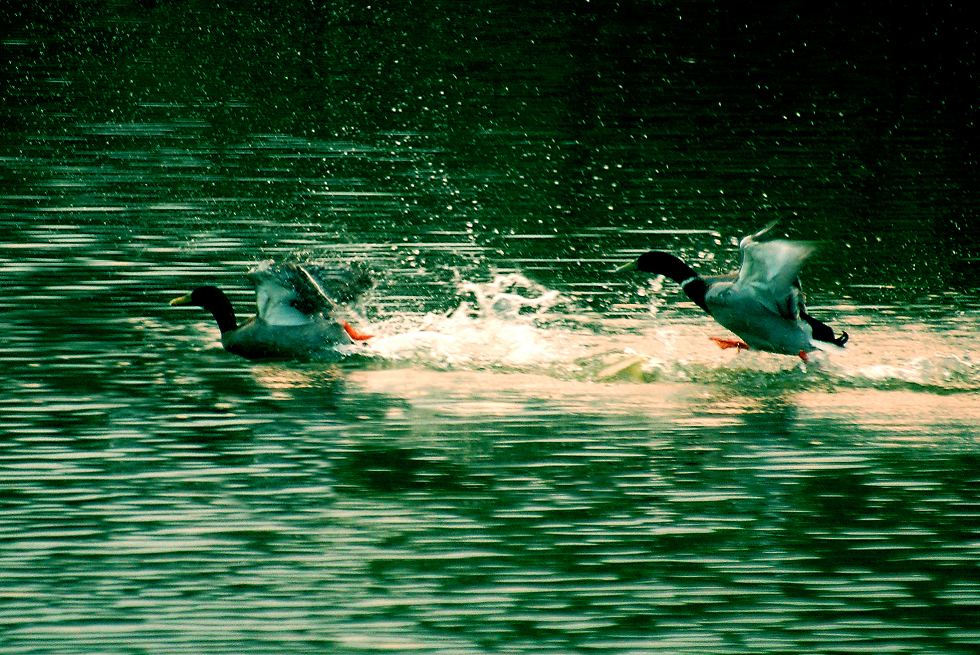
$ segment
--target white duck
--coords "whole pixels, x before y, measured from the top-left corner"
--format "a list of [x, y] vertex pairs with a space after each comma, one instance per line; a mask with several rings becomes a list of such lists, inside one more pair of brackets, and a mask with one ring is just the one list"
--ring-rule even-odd
[[711, 338], [722, 348], [754, 349], [781, 354], [798, 355], [805, 363], [811, 351], [844, 346], [848, 339], [846, 332], [835, 338], [832, 328], [806, 314], [798, 273], [803, 263], [815, 248], [809, 243], [777, 239], [764, 241], [759, 240], [776, 225], [775, 221], [756, 233], [741, 239], [742, 264], [738, 272], [729, 276], [702, 277], [678, 257], [666, 252], [649, 251], [616, 271], [636, 270], [668, 277], [680, 284], [686, 295], [720, 324], [737, 335], [741, 340], [716, 337]]

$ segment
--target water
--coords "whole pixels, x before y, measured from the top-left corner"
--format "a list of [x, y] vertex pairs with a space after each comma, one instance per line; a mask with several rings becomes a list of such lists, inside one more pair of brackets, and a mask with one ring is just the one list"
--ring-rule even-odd
[[[980, 425], [975, 148], [976, 37], [956, 9], [816, 14], [805, 6], [743, 15], [709, 3], [598, 6], [465, 4], [337, 9], [289, 2], [265, 8], [158, 1], [5, 7], [0, 168], [0, 361], [0, 653], [591, 653], [978, 652]], [[667, 281], [609, 273], [647, 248], [672, 249], [709, 274], [735, 267], [737, 239], [779, 217], [784, 233], [824, 244], [803, 271], [811, 313], [852, 335], [846, 351], [800, 360], [762, 353], [719, 351], [707, 337], [723, 334]], [[245, 315], [253, 298], [242, 273], [261, 260], [363, 259], [378, 275], [377, 288], [349, 317], [377, 336], [336, 365], [250, 363], [223, 352], [210, 317], [166, 302], [200, 284], [219, 283]]]

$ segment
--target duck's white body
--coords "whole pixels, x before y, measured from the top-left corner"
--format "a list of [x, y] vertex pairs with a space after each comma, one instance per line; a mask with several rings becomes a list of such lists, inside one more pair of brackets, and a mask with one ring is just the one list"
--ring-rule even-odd
[[812, 327], [801, 319], [800, 313], [804, 307], [802, 294], [798, 281], [799, 271], [805, 259], [814, 250], [809, 244], [783, 240], [758, 242], [752, 236], [741, 240], [742, 264], [736, 279], [716, 281], [708, 285], [704, 300], [709, 312], [716, 321], [740, 337], [753, 349], [793, 355], [818, 349], [812, 338]]
[[744, 238], [740, 244], [742, 259], [740, 270], [732, 276], [704, 278], [676, 256], [662, 251], [649, 251], [619, 270], [637, 269], [648, 273], [664, 275], [676, 281], [690, 298], [718, 322], [741, 338], [744, 342], [729, 339], [713, 338], [721, 347], [738, 347], [799, 356], [806, 361], [806, 353], [819, 349], [841, 347], [848, 339], [846, 331], [837, 338], [830, 327], [807, 314], [798, 275], [802, 264], [815, 248], [809, 243], [785, 240], [759, 240], [776, 224], [771, 224], [758, 233]]
[[250, 359], [289, 359], [327, 361], [341, 359], [340, 353], [336, 350], [337, 346], [346, 345], [354, 342], [340, 322], [322, 318], [312, 319], [303, 324], [293, 324], [271, 323], [261, 318], [255, 317], [235, 330], [223, 333], [221, 339], [223, 347], [229, 352]]

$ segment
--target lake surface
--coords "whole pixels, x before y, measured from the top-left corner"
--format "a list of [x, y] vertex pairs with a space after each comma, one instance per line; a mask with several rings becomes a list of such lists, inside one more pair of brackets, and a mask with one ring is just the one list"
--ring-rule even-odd
[[[960, 10], [943, 7], [888, 12], [793, 4], [746, 14], [711, 3], [420, 3], [346, 9], [303, 2], [231, 4], [162, 1], [27, 4], [3, 11], [0, 168], [0, 366], [0, 653], [976, 653], [980, 648], [980, 338], [977, 264], [976, 33]], [[724, 334], [668, 281], [610, 272], [649, 248], [672, 250], [712, 275], [738, 267], [737, 239], [778, 218], [780, 233], [821, 244], [802, 272], [810, 313], [851, 335], [847, 349], [812, 359], [718, 350], [707, 338]], [[200, 284], [219, 284], [246, 316], [255, 298], [243, 273], [266, 259], [367, 263], [378, 284], [348, 318], [377, 336], [335, 364], [253, 363], [223, 352], [209, 315], [166, 303]]]

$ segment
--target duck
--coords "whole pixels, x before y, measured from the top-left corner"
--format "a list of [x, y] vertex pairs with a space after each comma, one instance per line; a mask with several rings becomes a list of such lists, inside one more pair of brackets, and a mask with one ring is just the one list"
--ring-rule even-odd
[[265, 262], [248, 272], [246, 276], [256, 291], [256, 315], [239, 326], [231, 300], [220, 288], [212, 285], [199, 286], [185, 295], [170, 300], [170, 306], [196, 306], [208, 310], [216, 321], [224, 349], [230, 353], [252, 360], [335, 360], [341, 357], [336, 347], [366, 341], [372, 336], [353, 328], [348, 322], [335, 317], [339, 305], [354, 301], [372, 286], [372, 278], [358, 262], [338, 269], [313, 263]]
[[740, 240], [741, 266], [737, 272], [721, 276], [702, 276], [678, 256], [662, 251], [650, 251], [618, 268], [615, 272], [636, 271], [665, 276], [676, 282], [690, 299], [719, 324], [740, 338], [710, 337], [722, 349], [756, 350], [799, 357], [804, 363], [809, 361], [809, 352], [843, 348], [849, 337], [844, 330], [836, 337], [833, 328], [807, 314], [799, 273], [804, 262], [816, 249], [812, 242], [767, 238], [779, 221], [774, 221], [759, 231]]

